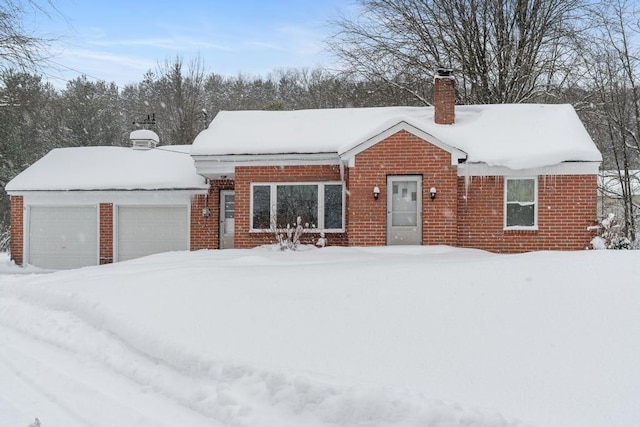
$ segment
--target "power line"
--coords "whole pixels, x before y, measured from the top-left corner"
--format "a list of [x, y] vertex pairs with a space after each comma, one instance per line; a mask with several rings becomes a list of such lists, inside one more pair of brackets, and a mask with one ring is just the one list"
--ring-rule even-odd
[[94, 76], [93, 76], [85, 72], [83, 72], [74, 68], [67, 66], [51, 60], [49, 60], [49, 62], [58, 66], [66, 69], [70, 71], [73, 71], [82, 75], [84, 75], [93, 79], [98, 80], [105, 80]]

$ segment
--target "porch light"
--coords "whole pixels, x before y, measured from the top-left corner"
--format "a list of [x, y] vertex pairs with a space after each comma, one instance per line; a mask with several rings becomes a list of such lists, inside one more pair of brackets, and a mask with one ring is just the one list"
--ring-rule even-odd
[[380, 190], [378, 186], [375, 186], [373, 189], [373, 196], [375, 200], [378, 200], [380, 194]]
[[432, 201], [435, 199], [436, 195], [437, 192], [435, 187], [431, 187], [430, 192], [430, 197]]

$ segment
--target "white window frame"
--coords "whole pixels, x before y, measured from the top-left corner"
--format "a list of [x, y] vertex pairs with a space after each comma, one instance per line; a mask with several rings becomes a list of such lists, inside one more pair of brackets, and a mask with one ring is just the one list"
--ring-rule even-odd
[[[250, 232], [271, 232], [276, 231], [271, 228], [263, 229], [256, 229], [253, 224], [254, 212], [253, 202], [254, 186], [270, 186], [270, 224], [273, 224], [277, 211], [277, 186], [283, 186], [306, 185], [316, 185], [318, 188], [318, 210], [317, 214], [318, 222], [317, 227], [313, 228], [305, 228], [302, 232], [310, 233], [317, 232], [340, 233], [345, 231], [345, 213], [346, 209], [345, 196], [345, 184], [340, 181], [315, 181], [311, 182], [255, 182], [250, 184]], [[325, 185], [341, 185], [342, 189], [342, 227], [327, 229], [324, 227]]]
[[[503, 224], [504, 230], [538, 230], [538, 180], [537, 176], [521, 176], [516, 177], [504, 177], [504, 188], [503, 211]], [[517, 180], [534, 180], [534, 225], [530, 226], [509, 226], [507, 223], [507, 204], [508, 181], [514, 181]]]

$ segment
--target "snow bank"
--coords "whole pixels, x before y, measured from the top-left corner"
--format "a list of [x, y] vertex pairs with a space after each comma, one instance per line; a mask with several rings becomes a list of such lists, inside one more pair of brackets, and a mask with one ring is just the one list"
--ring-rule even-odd
[[[506, 256], [442, 247], [401, 247], [393, 248], [331, 248], [285, 253], [267, 248], [163, 254], [117, 264], [27, 277], [4, 276], [0, 283], [0, 360], [9, 360], [24, 377], [35, 375], [40, 389], [48, 390], [78, 418], [99, 417], [108, 425], [168, 425], [181, 417], [190, 417], [190, 425], [297, 426], [513, 426], [518, 425], [565, 426], [636, 425], [640, 420], [636, 397], [640, 395], [640, 344], [629, 337], [640, 336], [637, 278], [640, 273], [639, 252], [542, 253]], [[17, 411], [39, 417], [47, 427], [41, 413], [67, 420], [40, 405], [24, 403]], [[55, 372], [36, 370], [26, 355], [38, 354], [55, 366]], [[0, 388], [0, 399], [16, 398], [11, 389]], [[617, 265], [617, 281], [611, 281], [608, 267]], [[99, 384], [99, 393], [88, 385]]]

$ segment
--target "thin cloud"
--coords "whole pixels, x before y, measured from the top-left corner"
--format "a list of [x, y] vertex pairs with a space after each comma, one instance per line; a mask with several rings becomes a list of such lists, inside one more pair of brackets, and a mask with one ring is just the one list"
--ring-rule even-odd
[[88, 42], [92, 45], [103, 47], [130, 47], [134, 46], [141, 47], [149, 47], [170, 50], [182, 50], [186, 47], [204, 49], [202, 48], [224, 51], [231, 51], [232, 49], [227, 46], [197, 39], [181, 37], [173, 38], [157, 38], [135, 39], [107, 40], [92, 40]]
[[91, 68], [99, 68], [95, 66], [96, 62], [112, 64], [122, 67], [123, 66], [139, 70], [147, 70], [155, 64], [148, 59], [134, 56], [110, 53], [106, 52], [98, 52], [90, 50], [78, 49], [66, 51], [60, 56], [67, 61], [72, 61], [86, 65], [87, 64], [93, 64]]
[[286, 51], [288, 50], [284, 47], [280, 45], [273, 43], [264, 42], [252, 41], [248, 41], [245, 45], [252, 47], [262, 48], [275, 51]]

